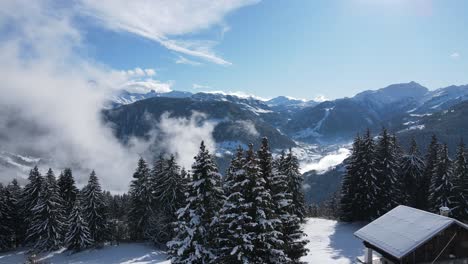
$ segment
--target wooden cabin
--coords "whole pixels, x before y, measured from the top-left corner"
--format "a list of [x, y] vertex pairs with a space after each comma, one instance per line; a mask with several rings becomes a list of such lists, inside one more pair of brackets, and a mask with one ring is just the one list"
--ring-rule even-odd
[[359, 259], [359, 262], [367, 264], [375, 263], [384, 264], [413, 264], [417, 263], [464, 264], [468, 264], [468, 225], [449, 217], [428, 212], [405, 206], [398, 206], [384, 215], [355, 232], [355, 236], [363, 240], [366, 252], [363, 260]]

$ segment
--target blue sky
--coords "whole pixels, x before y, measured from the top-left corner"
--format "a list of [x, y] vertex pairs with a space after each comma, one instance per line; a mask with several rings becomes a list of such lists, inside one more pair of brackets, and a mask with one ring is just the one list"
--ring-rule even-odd
[[[222, 7], [204, 6], [197, 7], [188, 1], [180, 1], [180, 6], [187, 5], [182, 11], [175, 11], [170, 1], [154, 1], [152, 5], [145, 1], [136, 1], [133, 10], [115, 0], [94, 5], [91, 1], [83, 0], [80, 4], [65, 8], [80, 10], [78, 15], [73, 16], [73, 23], [82, 35], [82, 44], [77, 52], [91, 60], [117, 70], [127, 70], [137, 68], [153, 68], [157, 72], [152, 78], [170, 85], [171, 89], [197, 91], [212, 90], [239, 91], [268, 98], [281, 95], [312, 99], [320, 95], [330, 98], [349, 96], [363, 90], [380, 88], [393, 83], [416, 81], [432, 89], [450, 85], [468, 83], [468, 19], [466, 13], [468, 2], [461, 0], [310, 0], [274, 1], [236, 0], [220, 1]], [[161, 14], [162, 10], [172, 17], [166, 18]], [[167, 43], [177, 43], [175, 48]], [[123, 10], [129, 10], [127, 14], [121, 14]]]

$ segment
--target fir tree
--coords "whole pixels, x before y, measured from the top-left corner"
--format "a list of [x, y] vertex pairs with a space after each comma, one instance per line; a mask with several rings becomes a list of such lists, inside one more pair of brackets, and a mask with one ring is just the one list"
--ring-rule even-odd
[[272, 175], [271, 192], [276, 214], [281, 223], [279, 231], [281, 232], [280, 237], [280, 241], [282, 241], [282, 246], [281, 248], [286, 256], [283, 262], [301, 263], [300, 258], [305, 255], [306, 255], [308, 250], [305, 247], [308, 241], [304, 239], [305, 235], [301, 229], [301, 221], [299, 217], [294, 214], [295, 207], [292, 206], [292, 194], [289, 192], [287, 176], [284, 174], [285, 168], [281, 167], [288, 164], [285, 163], [286, 155], [283, 150], [278, 160], [273, 163]]
[[65, 245], [68, 250], [72, 250], [77, 252], [87, 248], [94, 244], [94, 242], [87, 223], [83, 216], [82, 211], [80, 204], [79, 199], [77, 199], [69, 217], [67, 223], [67, 232], [65, 238]]
[[376, 172], [377, 182], [376, 180], [377, 187], [380, 191], [377, 194], [375, 202], [375, 206], [379, 208], [376, 212], [375, 217], [378, 217], [397, 206], [400, 202], [398, 198], [401, 198], [400, 183], [397, 179], [397, 172], [399, 159], [395, 140], [390, 136], [385, 128], [384, 128], [381, 133], [376, 146]]
[[382, 208], [376, 203], [379, 190], [380, 192], [377, 175], [378, 171], [376, 167], [375, 152], [375, 144], [368, 129], [362, 140], [362, 143], [359, 148], [358, 158], [356, 162], [359, 166], [358, 171], [359, 178], [357, 181], [355, 192], [355, 208], [361, 208], [356, 214], [355, 221], [368, 221], [376, 218], [381, 215]]
[[438, 156], [439, 143], [435, 135], [433, 135], [426, 154], [425, 159], [425, 167], [423, 177], [418, 191], [421, 197], [426, 197], [426, 199], [420, 201], [420, 209], [429, 211], [432, 210], [430, 200], [429, 202], [430, 196], [430, 187]]
[[451, 208], [452, 204], [451, 200], [452, 194], [453, 185], [452, 180], [452, 163], [448, 155], [448, 148], [446, 144], [440, 147], [433, 173], [431, 181], [430, 192], [430, 200], [433, 212], [439, 212], [440, 207], [446, 207]]
[[361, 154], [360, 147], [362, 143], [361, 137], [358, 134], [354, 140], [352, 149], [351, 154], [349, 158], [345, 160], [346, 166], [346, 171], [342, 181], [341, 189], [340, 206], [340, 219], [344, 221], [349, 221], [349, 222], [357, 220], [361, 209], [356, 206], [360, 202], [356, 201], [356, 189], [358, 184], [359, 184], [361, 164], [359, 163]]
[[153, 212], [153, 216], [151, 220], [150, 228], [149, 232], [152, 239], [156, 244], [166, 244], [174, 235], [171, 227], [172, 223], [176, 221], [176, 211], [184, 205], [185, 201], [186, 181], [182, 176], [180, 171], [180, 167], [175, 160], [175, 156], [171, 155], [168, 160], [164, 161], [165, 166], [161, 166], [154, 183], [154, 202], [158, 205], [156, 212]]
[[58, 193], [58, 186], [53, 171], [49, 169], [41, 189], [37, 204], [31, 209], [32, 221], [27, 233], [28, 233], [28, 238], [34, 239], [34, 249], [37, 251], [45, 251], [57, 249], [62, 245], [62, 232], [64, 224], [63, 214], [62, 201]]
[[466, 158], [466, 154], [465, 145], [462, 140], [459, 145], [457, 150], [456, 159], [454, 163], [454, 175], [453, 180], [454, 184], [453, 197], [453, 216], [461, 221], [468, 222], [468, 164]]
[[218, 263], [251, 263], [254, 258], [253, 252], [254, 244], [253, 246], [254, 232], [248, 231], [248, 226], [253, 225], [253, 218], [247, 214], [252, 205], [246, 201], [245, 197], [248, 191], [249, 178], [247, 179], [244, 167], [245, 159], [243, 150], [239, 145], [235, 156], [232, 160], [227, 172], [223, 186], [226, 197], [226, 199], [220, 212], [220, 218], [218, 238], [216, 242], [219, 246], [219, 250], [217, 260]]
[[151, 209], [150, 176], [150, 171], [144, 159], [140, 158], [138, 162], [138, 166], [133, 176], [134, 179], [131, 184], [129, 193], [131, 202], [129, 216], [129, 224], [131, 239], [136, 240], [140, 240], [144, 238], [144, 231], [146, 230], [151, 213]]
[[67, 218], [70, 214], [75, 202], [78, 193], [78, 189], [75, 185], [75, 181], [72, 174], [72, 170], [70, 168], [66, 168], [59, 176], [57, 183], [59, 188], [59, 195], [60, 195], [62, 200], [63, 200], [64, 217]]
[[28, 224], [31, 222], [31, 209], [36, 206], [43, 183], [43, 178], [41, 175], [37, 166], [36, 166], [29, 172], [28, 182], [23, 190], [22, 197], [22, 201], [23, 215], [25, 215], [25, 219]]
[[220, 184], [220, 175], [212, 157], [202, 141], [198, 155], [195, 158], [195, 162], [192, 167], [192, 180], [189, 184], [185, 207], [181, 208], [178, 212], [178, 221], [176, 229], [177, 234], [173, 241], [168, 243], [172, 257], [172, 263], [210, 263], [216, 258], [215, 245], [215, 238], [217, 235], [214, 228], [218, 223], [218, 213], [221, 208], [224, 199], [222, 190]]
[[420, 209], [424, 209], [425, 204], [427, 199], [426, 192], [421, 193], [420, 190], [426, 188], [426, 183], [424, 178], [424, 174], [425, 164], [423, 160], [420, 155], [416, 142], [413, 137], [410, 148], [407, 154], [403, 156], [399, 166], [401, 173], [400, 177], [402, 184], [402, 190], [401, 195], [405, 195], [404, 203], [412, 207]]
[[105, 241], [109, 236], [108, 231], [106, 209], [106, 205], [102, 191], [96, 174], [93, 169], [89, 177], [88, 184], [83, 188], [82, 193], [82, 198], [83, 216], [89, 228], [89, 232], [93, 241], [96, 243], [101, 243]]
[[26, 227], [24, 222], [24, 218], [21, 201], [22, 190], [18, 183], [16, 179], [15, 179], [5, 188], [7, 208], [11, 208], [9, 213], [10, 217], [10, 221], [9, 226], [13, 233], [13, 246], [17, 247], [21, 245], [24, 241], [25, 235], [25, 231]]
[[247, 180], [246, 193], [245, 197], [246, 202], [251, 207], [247, 209], [248, 215], [254, 222], [246, 226], [247, 232], [249, 233], [253, 232], [253, 250], [252, 255], [254, 256], [253, 263], [280, 263], [288, 261], [283, 250], [277, 250], [277, 245], [285, 243], [281, 239], [282, 234], [275, 229], [281, 221], [275, 217], [274, 205], [270, 190], [267, 189], [267, 185], [265, 179], [262, 175], [260, 167], [260, 162], [256, 154], [253, 149], [253, 145], [251, 143], [246, 154], [245, 171]]
[[13, 231], [10, 225], [12, 219], [10, 213], [12, 212], [12, 208], [9, 207], [7, 199], [7, 194], [5, 189], [0, 182], [0, 251], [11, 248], [12, 244], [13, 236]]
[[300, 218], [301, 222], [303, 222], [305, 218], [305, 214], [306, 210], [304, 194], [303, 189], [303, 176], [298, 169], [300, 168], [298, 159], [290, 149], [285, 158], [281, 167], [282, 169], [281, 173], [286, 176], [288, 184], [288, 191], [292, 196], [291, 213], [292, 213]]

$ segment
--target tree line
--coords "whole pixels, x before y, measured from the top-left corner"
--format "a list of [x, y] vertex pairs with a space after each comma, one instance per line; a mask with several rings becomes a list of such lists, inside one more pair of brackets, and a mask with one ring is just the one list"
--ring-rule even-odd
[[453, 160], [449, 157], [447, 145], [439, 142], [434, 134], [424, 157], [413, 139], [407, 152], [399, 146], [396, 136], [391, 134], [384, 128], [375, 139], [368, 129], [365, 135], [356, 137], [353, 144], [351, 156], [346, 160], [346, 171], [342, 183], [340, 195], [330, 202], [335, 208], [340, 219], [346, 221], [370, 221], [375, 219], [401, 204], [436, 213], [443, 207], [449, 208], [451, 216], [461, 221], [468, 222], [468, 169], [466, 148], [462, 140], [460, 141], [455, 158]]
[[96, 174], [93, 170], [86, 185], [80, 190], [76, 187], [71, 169], [64, 169], [57, 180], [52, 169], [47, 170], [46, 175], [42, 176], [37, 166], [30, 171], [27, 184], [22, 188], [15, 179], [5, 187], [0, 184], [0, 249], [9, 249], [24, 245], [30, 246], [34, 252], [49, 251], [64, 247], [70, 250], [79, 250], [87, 247], [99, 245], [108, 240], [110, 234], [105, 197], [111, 195], [103, 193]]
[[300, 225], [304, 220], [306, 212], [303, 190], [303, 178], [299, 171], [299, 163], [292, 151], [284, 152], [274, 158], [269, 148], [268, 140], [264, 138], [259, 149], [255, 151], [252, 144], [246, 149], [238, 148], [223, 178], [219, 172], [213, 157], [202, 142], [190, 172], [180, 167], [173, 155], [161, 155], [150, 165], [140, 157], [127, 194], [115, 195], [102, 191], [96, 173], [92, 172], [86, 186], [79, 190], [76, 186], [70, 169], [64, 169], [57, 181], [51, 168], [43, 177], [37, 167], [31, 170], [27, 184], [22, 188], [16, 180], [4, 187], [0, 185], [0, 222], [5, 224], [0, 225], [0, 249], [10, 249], [22, 245], [30, 246], [34, 252], [47, 251], [65, 247], [76, 252], [89, 247], [100, 247], [104, 242], [135, 241], [152, 241], [156, 246], [166, 248], [173, 263], [300, 263], [300, 258], [307, 253], [305, 236]]

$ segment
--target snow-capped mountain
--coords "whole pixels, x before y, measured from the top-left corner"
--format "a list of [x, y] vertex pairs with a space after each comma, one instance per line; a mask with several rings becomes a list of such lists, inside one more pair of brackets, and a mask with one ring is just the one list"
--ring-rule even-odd
[[154, 90], [149, 91], [151, 92], [145, 93], [135, 93], [129, 92], [125, 90], [122, 90], [117, 94], [112, 97], [111, 100], [114, 106], [114, 107], [118, 105], [124, 105], [134, 103], [134, 102], [150, 98], [157, 97], [182, 98], [189, 97], [193, 94], [192, 93], [184, 91], [157, 92]]

